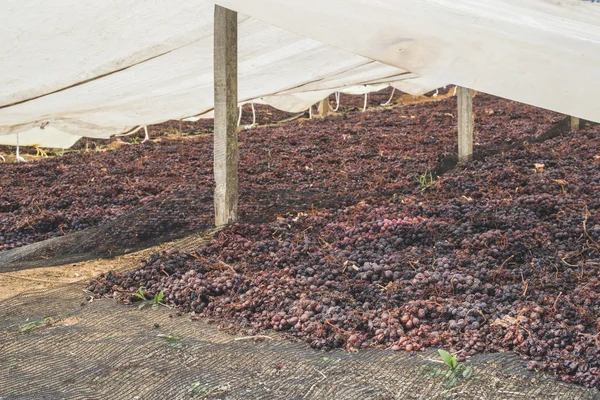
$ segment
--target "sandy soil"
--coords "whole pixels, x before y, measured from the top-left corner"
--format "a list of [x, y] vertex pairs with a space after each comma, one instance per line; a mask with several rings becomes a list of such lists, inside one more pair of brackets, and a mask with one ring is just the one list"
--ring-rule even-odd
[[12, 272], [8, 273], [0, 273], [0, 300], [6, 299], [27, 291], [49, 288], [59, 285], [89, 280], [99, 274], [110, 270], [121, 269], [125, 265], [134, 266], [133, 264], [137, 258], [132, 260], [126, 260], [124, 258], [139, 257], [139, 254], [135, 253], [129, 255], [112, 259], [103, 259], [52, 267], [39, 268]]
[[28, 291], [51, 288], [56, 286], [78, 282], [84, 283], [104, 272], [120, 270], [120, 271], [135, 268], [139, 261], [153, 252], [163, 250], [173, 245], [173, 243], [167, 243], [125, 255], [108, 259], [99, 259], [51, 267], [37, 268], [4, 273], [0, 273], [0, 301]]

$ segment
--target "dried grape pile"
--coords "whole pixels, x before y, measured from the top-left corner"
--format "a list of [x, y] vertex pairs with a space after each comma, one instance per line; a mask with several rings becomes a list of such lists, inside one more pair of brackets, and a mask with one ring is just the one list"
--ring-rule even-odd
[[149, 296], [164, 289], [165, 301], [180, 311], [217, 319], [224, 329], [239, 329], [251, 334], [270, 328], [306, 342], [319, 349], [378, 347], [411, 352], [430, 347], [443, 347], [459, 354], [459, 361], [478, 352], [517, 351], [531, 369], [547, 370], [563, 380], [593, 387], [600, 385], [600, 353], [598, 324], [600, 313], [600, 167], [600, 129], [595, 127], [498, 155], [445, 174], [423, 191], [414, 180], [392, 197], [374, 196], [353, 204], [284, 215], [269, 223], [235, 225], [221, 232], [214, 242], [192, 253], [172, 252], [152, 255], [134, 272], [105, 274], [87, 287], [96, 296], [113, 296], [128, 304], [135, 300], [131, 295], [140, 286], [147, 286]]
[[[108, 223], [145, 207], [153, 218], [137, 218], [135, 223], [126, 222], [113, 231], [110, 246], [130, 247], [144, 243], [147, 238], [170, 237], [208, 227], [213, 223], [212, 186], [212, 136], [203, 136], [123, 146], [115, 150], [82, 152], [25, 164], [3, 164], [0, 173], [0, 251]], [[450, 99], [438, 103], [336, 115], [317, 120], [300, 120], [274, 127], [261, 127], [240, 132], [240, 165], [241, 215], [245, 221], [266, 221], [274, 214], [291, 209], [310, 209], [313, 205], [351, 202], [355, 199], [384, 190], [397, 190], [407, 185], [413, 186], [416, 177], [434, 166], [443, 155], [452, 152], [456, 142], [454, 133], [456, 100]], [[498, 137], [508, 140], [541, 133], [563, 117], [554, 113], [480, 94], [475, 99], [475, 107], [481, 117], [477, 117], [478, 141], [485, 148], [499, 143]], [[278, 119], [278, 111], [272, 111]]]

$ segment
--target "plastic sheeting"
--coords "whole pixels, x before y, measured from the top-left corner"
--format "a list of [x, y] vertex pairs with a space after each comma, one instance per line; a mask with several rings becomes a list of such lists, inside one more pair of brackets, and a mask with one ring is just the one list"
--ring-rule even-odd
[[[452, 83], [591, 120], [600, 121], [600, 106], [594, 96], [600, 89], [600, 6], [596, 3], [573, 0], [333, 0], [286, 2], [272, 0], [221, 0], [217, 3], [239, 12], [239, 96], [242, 103], [255, 99], [292, 112], [303, 108], [332, 92], [359, 85], [389, 84], [411, 94], [421, 94], [439, 86]], [[0, 50], [4, 56], [0, 68], [0, 135], [10, 135], [2, 139], [7, 144], [17, 131], [42, 146], [62, 146], [65, 135], [105, 138], [134, 130], [137, 126], [202, 115], [213, 109], [213, 1], [195, 0], [174, 3], [167, 0], [106, 1], [76, 0], [41, 1], [2, 0]], [[53, 129], [38, 129], [45, 124]]]
[[277, 0], [218, 0], [219, 4], [333, 46], [419, 74], [425, 82], [447, 82], [594, 121], [600, 121], [600, 104], [596, 98], [600, 88], [600, 4], [575, 0], [306, 0], [299, 2], [284, 2]]
[[[168, 0], [121, 1], [63, 0], [50, 2], [39, 0], [25, 2], [2, 0], [0, 51], [6, 55], [0, 65], [0, 135], [12, 135], [2, 138], [2, 143], [10, 144], [14, 133], [26, 132], [36, 144], [47, 147], [63, 147], [65, 135], [106, 138], [116, 134], [130, 132], [137, 126], [200, 115], [213, 109], [213, 26], [214, 4], [206, 1], [188, 0], [174, 4]], [[294, 112], [297, 101], [290, 101], [290, 94], [335, 91], [345, 87], [368, 83], [389, 83], [417, 76], [396, 67], [385, 65], [246, 16], [239, 15], [239, 94], [241, 102], [261, 98], [271, 99], [278, 108]], [[55, 129], [38, 130], [44, 124]], [[61, 131], [62, 139], [58, 140], [57, 131]]]
[[22, 146], [34, 146], [58, 148], [66, 149], [74, 145], [81, 137], [79, 136], [69, 134], [50, 126], [48, 126], [43, 129], [37, 127], [15, 134], [0, 135], [0, 145], [16, 145], [17, 143]]
[[[305, 111], [314, 104], [336, 92], [354, 95], [362, 95], [382, 90], [390, 86], [390, 84], [367, 84], [355, 86], [338, 88], [334, 90], [330, 89], [304, 92], [283, 94], [263, 97], [252, 100], [255, 104], [269, 105], [278, 109], [290, 112], [300, 112]], [[186, 118], [184, 121], [196, 121], [202, 118], [208, 119], [215, 117], [212, 110], [199, 116]], [[412, 91], [417, 95], [429, 92], [422, 87]], [[402, 81], [391, 83], [391, 86], [401, 85]], [[250, 102], [240, 102], [237, 106], [242, 106]]]

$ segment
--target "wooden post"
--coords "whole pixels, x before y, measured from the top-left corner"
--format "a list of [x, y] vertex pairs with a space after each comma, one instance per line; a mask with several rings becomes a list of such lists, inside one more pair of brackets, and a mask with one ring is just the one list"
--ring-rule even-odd
[[580, 119], [577, 117], [571, 116], [570, 119], [570, 125], [571, 131], [576, 131], [580, 129]]
[[328, 113], [329, 111], [329, 97], [327, 97], [319, 102], [318, 110], [321, 117], [325, 117]]
[[237, 105], [238, 101], [237, 84], [237, 12], [215, 5], [214, 25], [214, 176], [216, 185], [214, 193], [215, 223], [217, 227], [238, 221], [238, 166]]
[[474, 120], [472, 101], [472, 90], [464, 87], [458, 87], [457, 92], [458, 114], [458, 161], [461, 162], [469, 161], [472, 159], [473, 151], [473, 142]]

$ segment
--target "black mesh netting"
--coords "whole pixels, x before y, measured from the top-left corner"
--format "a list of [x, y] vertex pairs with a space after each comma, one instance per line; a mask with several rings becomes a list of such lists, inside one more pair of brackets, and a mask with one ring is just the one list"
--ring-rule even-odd
[[[59, 265], [125, 254], [206, 231], [214, 225], [212, 187], [189, 185], [163, 194], [156, 199], [139, 207], [132, 211], [104, 224], [66, 235], [49, 239], [0, 253], [0, 271], [14, 271], [32, 268]], [[254, 190], [251, 199], [247, 200], [245, 191], [242, 183], [240, 203], [244, 204], [239, 216], [246, 222], [259, 223], [270, 219], [276, 215], [294, 210], [306, 210], [318, 206], [347, 204], [358, 201], [356, 197], [349, 195], [306, 190], [301, 192], [272, 189]], [[365, 197], [376, 193], [367, 193], [360, 197]]]
[[[477, 355], [466, 361], [469, 373], [452, 378], [435, 351], [419, 352], [414, 355], [386, 350], [368, 350], [352, 353], [341, 351], [322, 352], [310, 349], [307, 345], [281, 340], [274, 331], [265, 336], [247, 338], [229, 335], [207, 320], [192, 321], [189, 315], [180, 316], [165, 308], [141, 310], [134, 306], [122, 306], [111, 300], [85, 301], [84, 282], [67, 286], [24, 294], [0, 302], [0, 399], [308, 399], [574, 399], [600, 398], [599, 391], [558, 382], [550, 375], [528, 372], [519, 357], [512, 353]], [[212, 188], [192, 186], [174, 190], [126, 215], [100, 226], [5, 252], [0, 255], [0, 272], [114, 256], [180, 238], [171, 247], [186, 251], [198, 248], [203, 239], [202, 232], [212, 224]], [[254, 190], [255, 202], [245, 209], [244, 221], [256, 222], [284, 211], [306, 209], [317, 203], [356, 201], [325, 192], [285, 192], [278, 189]], [[118, 268], [127, 269], [136, 267], [135, 261]]]
[[246, 338], [221, 332], [208, 321], [192, 321], [187, 317], [179, 317], [167, 308], [140, 310], [135, 307], [121, 306], [110, 300], [84, 303], [80, 285], [74, 285], [15, 297], [0, 304], [0, 395], [2, 399], [336, 399], [591, 399], [599, 397], [598, 391], [560, 383], [547, 376], [527, 372], [518, 357], [510, 353], [474, 357], [464, 365], [470, 366], [469, 375], [448, 383], [447, 373], [435, 352], [425, 352], [412, 356], [405, 353], [370, 350], [351, 353], [340, 351], [318, 352], [304, 345], [287, 342], [270, 333], [270, 338]]
[[0, 253], [0, 271], [11, 271], [44, 266], [57, 265], [124, 254], [182, 237], [208, 228], [212, 223], [211, 207], [212, 195], [209, 188], [201, 188], [191, 185], [159, 197], [114, 220], [92, 228], [10, 250]]

